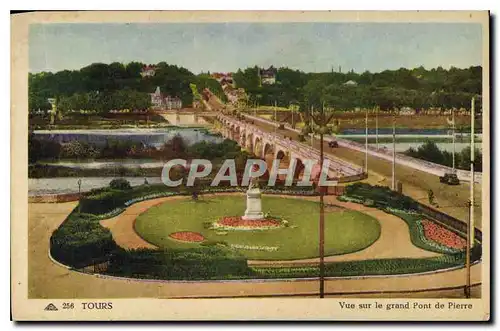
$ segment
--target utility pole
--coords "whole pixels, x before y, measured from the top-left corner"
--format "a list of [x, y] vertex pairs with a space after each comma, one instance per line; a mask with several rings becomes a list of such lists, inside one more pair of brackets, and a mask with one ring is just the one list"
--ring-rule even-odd
[[470, 150], [471, 148], [470, 173], [470, 200], [471, 204], [470, 209], [470, 226], [469, 224], [471, 236], [470, 246], [473, 247], [475, 238], [474, 211], [474, 172], [475, 150], [475, 142], [474, 144], [475, 139], [474, 135], [475, 129], [474, 127], [475, 123], [475, 97], [472, 97], [471, 104], [471, 143]]
[[[319, 249], [320, 261], [320, 298], [324, 298], [324, 279], [325, 273], [324, 258], [324, 225], [324, 192], [323, 188], [320, 183], [319, 189], [320, 187], [320, 245]], [[322, 172], [324, 159], [323, 132], [324, 131], [320, 131], [320, 168]], [[324, 119], [324, 106], [322, 112]]]
[[[324, 298], [325, 291], [325, 287], [324, 283], [325, 279], [324, 251], [325, 235], [324, 230], [325, 232], [324, 201], [325, 188], [321, 184], [321, 180], [319, 180], [318, 183], [318, 187], [320, 191], [320, 209], [319, 232], [319, 266], [320, 272], [319, 276], [320, 283], [319, 291], [320, 289], [320, 298]], [[319, 128], [320, 142], [320, 179], [322, 174], [323, 169], [324, 157], [324, 135], [325, 129], [333, 118], [333, 114], [326, 115], [325, 110], [324, 103], [323, 107], [315, 117], [311, 110], [310, 116], [312, 121], [316, 122], [317, 127]]]
[[452, 141], [453, 149], [452, 154], [453, 152], [452, 163], [453, 173], [456, 173], [455, 162], [455, 124], [455, 117], [454, 113], [455, 113], [454, 109], [452, 107]]
[[396, 152], [396, 138], [395, 121], [396, 123], [395, 115], [393, 115], [393, 152], [392, 171], [392, 190], [396, 190], [395, 168]]
[[[77, 182], [78, 184], [78, 192], [79, 200], [81, 200], [81, 186], [82, 180], [80, 179], [79, 178]], [[80, 214], [81, 210], [81, 201], [79, 201], [78, 208], [78, 214]]]
[[278, 122], [277, 116], [277, 112], [276, 114], [277, 108], [276, 101], [275, 99], [274, 106], [274, 119], [276, 123], [275, 124], [275, 130], [274, 130], [276, 134]]
[[466, 272], [466, 277], [465, 281], [464, 294], [466, 298], [470, 298], [470, 272], [471, 262], [470, 258], [471, 252], [471, 231], [470, 227], [471, 219], [471, 215], [470, 211], [472, 206], [471, 201], [468, 201], [469, 216], [468, 218], [466, 236], [466, 254], [465, 258]]
[[378, 107], [376, 107], [376, 116], [375, 120], [376, 128], [376, 146], [377, 152], [379, 148], [378, 139]]
[[365, 124], [365, 171], [367, 175], [368, 173], [368, 109], [366, 109]]
[[314, 148], [314, 133], [313, 129], [314, 125], [313, 120], [313, 115], [314, 108], [311, 104], [310, 113], [310, 118], [311, 134], [311, 147]]

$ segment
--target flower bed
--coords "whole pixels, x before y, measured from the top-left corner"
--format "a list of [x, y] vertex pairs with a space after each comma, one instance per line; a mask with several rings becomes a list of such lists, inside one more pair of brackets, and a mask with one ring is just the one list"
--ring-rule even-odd
[[270, 217], [259, 220], [246, 220], [241, 217], [243, 216], [226, 216], [212, 224], [212, 229], [237, 230], [263, 230], [277, 228], [285, 226], [284, 221]]
[[431, 221], [427, 220], [420, 220], [424, 230], [424, 234], [426, 238], [433, 241], [448, 247], [460, 250], [466, 248], [466, 240], [455, 233]]
[[185, 231], [181, 231], [183, 232], [177, 232], [169, 234], [169, 237], [176, 240], [180, 241], [191, 242], [201, 242], [205, 240], [204, 236], [199, 233], [195, 232]]

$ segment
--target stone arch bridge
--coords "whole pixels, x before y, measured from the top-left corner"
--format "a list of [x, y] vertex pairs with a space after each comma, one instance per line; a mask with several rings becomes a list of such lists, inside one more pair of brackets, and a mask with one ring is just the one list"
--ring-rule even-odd
[[[277, 134], [266, 132], [254, 125], [222, 114], [217, 114], [217, 120], [222, 124], [221, 131], [223, 137], [236, 141], [241, 147], [250, 151], [258, 157], [264, 159], [268, 162], [275, 159], [280, 159], [281, 163], [280, 168], [287, 167], [292, 160], [297, 161], [296, 172], [302, 171], [304, 167], [304, 160], [316, 160], [319, 164], [320, 156], [319, 151], [307, 145], [284, 137]], [[329, 177], [335, 179], [339, 182], [347, 182], [356, 181], [367, 177], [362, 168], [330, 155], [324, 154], [325, 160], [328, 159], [330, 163]]]

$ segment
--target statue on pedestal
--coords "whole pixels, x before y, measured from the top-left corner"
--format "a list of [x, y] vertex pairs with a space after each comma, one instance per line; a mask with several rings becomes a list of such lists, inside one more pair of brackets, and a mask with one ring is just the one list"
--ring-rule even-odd
[[245, 211], [245, 215], [242, 218], [246, 220], [255, 220], [264, 219], [264, 214], [262, 213], [261, 196], [261, 192], [259, 188], [258, 182], [258, 178], [256, 177], [251, 179], [249, 187], [246, 193], [247, 195], [247, 207]]

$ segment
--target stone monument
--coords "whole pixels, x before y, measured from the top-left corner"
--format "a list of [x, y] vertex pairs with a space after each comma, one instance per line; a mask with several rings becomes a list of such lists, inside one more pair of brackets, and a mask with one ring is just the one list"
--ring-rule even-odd
[[261, 196], [261, 192], [257, 182], [257, 178], [253, 178], [246, 193], [247, 197], [247, 204], [246, 202], [247, 207], [245, 211], [245, 215], [241, 219], [248, 220], [255, 220], [264, 219], [264, 214], [262, 213]]

